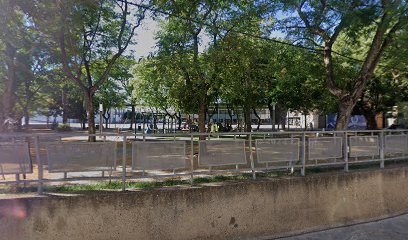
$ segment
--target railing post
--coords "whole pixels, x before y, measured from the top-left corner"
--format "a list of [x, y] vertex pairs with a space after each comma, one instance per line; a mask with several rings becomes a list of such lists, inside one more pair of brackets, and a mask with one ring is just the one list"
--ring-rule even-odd
[[191, 162], [191, 185], [195, 184], [194, 183], [194, 141], [193, 134], [191, 134], [191, 160], [190, 158]]
[[[16, 175], [15, 173], [16, 185], [16, 189], [19, 189], [20, 185], [20, 176], [18, 172]], [[12, 137], [11, 139], [12, 143], [15, 143], [16, 141], [15, 137]]]
[[302, 159], [301, 159], [302, 161], [301, 176], [305, 176], [306, 160], [306, 135], [304, 132], [302, 135]]
[[348, 142], [347, 135], [348, 135], [346, 131], [342, 134], [344, 135], [343, 140], [343, 152], [345, 164], [344, 171], [347, 172], [349, 171], [348, 153]]
[[250, 161], [252, 173], [252, 176], [253, 180], [256, 180], [256, 174], [255, 169], [253, 156], [252, 145], [252, 135], [250, 132], [249, 137], [249, 147]]
[[16, 175], [15, 173], [16, 185], [16, 189], [18, 189], [19, 191], [20, 187], [20, 175], [18, 172]]
[[122, 190], [123, 192], [126, 191], [126, 145], [127, 139], [126, 135], [124, 136], [123, 137], [123, 143], [122, 152], [123, 156], [122, 157]]
[[385, 164], [384, 165], [385, 153], [385, 138], [384, 131], [381, 131], [380, 134], [380, 161], [381, 159], [380, 164], [380, 168], [383, 169]]
[[43, 167], [42, 160], [40, 156], [39, 138], [38, 136], [35, 136], [34, 139], [35, 150], [36, 154], [36, 158], [38, 166], [38, 194], [42, 194], [43, 192]]

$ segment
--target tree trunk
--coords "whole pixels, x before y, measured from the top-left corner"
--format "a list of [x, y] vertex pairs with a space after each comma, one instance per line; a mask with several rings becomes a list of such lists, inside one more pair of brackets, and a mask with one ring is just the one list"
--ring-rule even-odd
[[66, 96], [66, 92], [65, 85], [62, 89], [62, 100], [61, 98], [62, 102], [62, 118], [63, 124], [66, 124], [68, 121], [68, 116], [66, 112], [67, 112]]
[[339, 110], [337, 118], [336, 126], [336, 130], [346, 130], [348, 129], [348, 125], [352, 111], [356, 103], [357, 102], [355, 102], [351, 100], [344, 100], [339, 103]]
[[5, 81], [5, 85], [2, 102], [2, 118], [0, 124], [0, 130], [2, 130], [2, 127], [4, 123], [4, 120], [10, 117], [12, 117], [12, 111], [14, 107], [15, 103], [15, 93], [17, 85], [16, 80], [16, 69], [15, 64], [16, 52], [16, 48], [11, 45], [12, 44], [6, 43], [6, 47], [5, 51], [6, 55], [7, 75], [7, 80]]
[[[370, 130], [376, 130], [378, 129], [377, 120], [376, 122], [377, 110], [376, 105], [373, 101], [367, 100], [363, 102], [363, 105], [361, 109], [363, 111], [361, 111], [365, 118], [367, 122], [367, 129]], [[364, 93], [361, 98], [364, 99]]]
[[182, 116], [180, 111], [179, 114], [175, 114], [175, 116], [177, 120], [178, 130], [181, 130], [182, 120]]
[[259, 115], [257, 113], [255, 108], [253, 108], [253, 112], [256, 117], [257, 117], [258, 121], [256, 130], [259, 131], [259, 130], [261, 123], [261, 119]]
[[[88, 92], [86, 92], [85, 95], [86, 109], [87, 113], [88, 125], [88, 133], [90, 134], [94, 134], [96, 133], [95, 122], [95, 114], [93, 104], [93, 95]], [[96, 137], [94, 136], [90, 136], [89, 139], [90, 142], [94, 142], [96, 141]], [[102, 127], [101, 125], [100, 123], [100, 127]]]
[[272, 102], [268, 103], [267, 108], [268, 106], [269, 111], [271, 126], [272, 130], [275, 130], [274, 126], [276, 121], [276, 108], [274, 112], [273, 107], [271, 103]]
[[[201, 133], [205, 133], [206, 131], [205, 123], [206, 119], [206, 102], [205, 95], [201, 97], [200, 96], [199, 105], [198, 124], [200, 134]], [[206, 136], [202, 135], [204, 136], [200, 136], [200, 140], [205, 140], [206, 138]]]
[[369, 113], [363, 115], [365, 116], [367, 123], [367, 129], [370, 130], [377, 130], [378, 128], [376, 118], [376, 113], [374, 112], [367, 112]]
[[[388, 7], [394, 4], [384, 4], [382, 16], [380, 20], [376, 25], [377, 27], [368, 52], [360, 71], [359, 75], [354, 82], [353, 89], [350, 91], [346, 91], [336, 86], [332, 55], [332, 48], [338, 36], [340, 36], [341, 27], [337, 26], [338, 31], [335, 32], [330, 39], [325, 40], [325, 46], [323, 54], [324, 56], [324, 64], [326, 72], [326, 85], [329, 91], [335, 96], [340, 99], [340, 104], [336, 127], [336, 130], [346, 130], [348, 127], [348, 123], [353, 109], [358, 100], [361, 96], [368, 82], [370, 81], [384, 51], [389, 45], [393, 41], [395, 33], [403, 27], [405, 21], [402, 21], [403, 17], [398, 17], [398, 21], [394, 21], [391, 16]], [[338, 21], [341, 25], [342, 21]], [[384, 5], [390, 5], [387, 7]]]
[[276, 116], [279, 116], [279, 119], [278, 130], [281, 124], [282, 127], [282, 130], [286, 130], [286, 120], [287, 114], [286, 116], [287, 109], [282, 109], [278, 108], [278, 112], [274, 114], [276, 114]]
[[244, 114], [245, 128], [245, 132], [251, 132], [252, 128], [251, 123], [251, 112], [249, 107], [245, 106], [244, 107]]
[[237, 131], [239, 131], [240, 133], [242, 126], [241, 128], [242, 123], [241, 125], [240, 113], [237, 111], [236, 110], [236, 115], [237, 125], [237, 129], [236, 127]]
[[231, 108], [227, 105], [227, 108], [228, 114], [230, 118], [230, 123], [232, 126], [233, 121], [233, 117]]
[[23, 109], [23, 112], [25, 129], [28, 129], [29, 125], [29, 120], [30, 116], [29, 112], [31, 99], [32, 99], [32, 95], [30, 89], [30, 80], [26, 79], [24, 86], [25, 88], [25, 104], [20, 104]]
[[[130, 118], [130, 126], [129, 130], [133, 130], [133, 125], [135, 121], [134, 122], [135, 114], [135, 105], [133, 104], [132, 105], [131, 104], [132, 110]], [[136, 125], [135, 123], [135, 127], [136, 129]]]
[[28, 129], [29, 127], [29, 118], [30, 120], [29, 112], [28, 107], [29, 109], [28, 105], [26, 105], [24, 111], [24, 119], [25, 129]]

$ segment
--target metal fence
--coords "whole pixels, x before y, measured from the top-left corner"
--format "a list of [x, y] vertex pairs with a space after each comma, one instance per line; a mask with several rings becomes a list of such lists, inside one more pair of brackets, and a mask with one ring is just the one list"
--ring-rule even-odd
[[[300, 170], [302, 177], [311, 166], [315, 168], [334, 165], [343, 166], [347, 172], [350, 164], [377, 162], [382, 169], [386, 161], [408, 159], [408, 130], [383, 130], [381, 131], [273, 132], [235, 133], [219, 133], [215, 135], [207, 133], [149, 135], [145, 134], [110, 134], [98, 135], [76, 134], [0, 134], [0, 184], [18, 184], [35, 183], [38, 187], [38, 192], [42, 193], [44, 184], [65, 181], [121, 179], [124, 191], [126, 181], [137, 178], [179, 176], [189, 176], [193, 180], [194, 176], [222, 172], [251, 173], [254, 179], [259, 171], [272, 171], [281, 169]], [[96, 136], [98, 142], [87, 142], [88, 136]]]

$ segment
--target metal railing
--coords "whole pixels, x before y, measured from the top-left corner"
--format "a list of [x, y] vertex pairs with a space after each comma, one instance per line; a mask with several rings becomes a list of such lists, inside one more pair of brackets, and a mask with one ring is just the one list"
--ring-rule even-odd
[[[180, 176], [189, 176], [193, 182], [194, 176], [222, 172], [251, 173], [254, 180], [259, 171], [273, 171], [286, 168], [291, 171], [300, 170], [301, 175], [305, 176], [307, 167], [320, 168], [324, 166], [342, 166], [347, 173], [350, 164], [377, 162], [382, 169], [386, 161], [408, 159], [408, 130], [379, 130], [377, 131], [317, 131], [295, 132], [209, 133], [135, 134], [79, 134], [75, 133], [61, 134], [0, 134], [0, 184], [37, 184], [38, 192], [42, 194], [44, 183], [68, 181], [120, 179], [122, 183], [122, 190], [125, 191], [126, 181], [137, 178]], [[86, 142], [89, 136], [97, 136], [97, 142]]]

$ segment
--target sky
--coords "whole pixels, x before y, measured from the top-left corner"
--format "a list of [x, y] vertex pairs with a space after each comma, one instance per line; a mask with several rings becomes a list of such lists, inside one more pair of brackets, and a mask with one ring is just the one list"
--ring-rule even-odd
[[157, 30], [158, 32], [158, 24], [151, 17], [147, 17], [143, 22], [141, 27], [137, 29], [136, 34], [137, 35], [133, 37], [136, 42], [137, 43], [130, 46], [129, 45], [129, 50], [133, 50], [135, 55], [135, 59], [138, 59], [142, 57], [146, 57], [148, 56], [150, 52], [154, 51], [155, 44], [154, 35]]
[[[146, 16], [145, 20], [143, 21], [142, 26], [138, 28], [135, 35], [133, 40], [135, 40], [136, 44], [131, 45], [128, 50], [134, 51], [135, 60], [144, 57], [148, 57], [149, 53], [154, 51], [156, 42], [154, 38], [155, 34], [159, 29], [159, 24], [155, 21], [149, 16]], [[206, 36], [201, 35], [201, 43], [199, 47], [199, 52], [203, 52], [205, 49], [210, 39]]]
[[[142, 23], [142, 25], [136, 30], [136, 34], [134, 37], [136, 44], [130, 45], [128, 50], [134, 51], [135, 60], [144, 57], [148, 57], [149, 53], [154, 51], [156, 42], [154, 38], [155, 34], [159, 29], [159, 24], [151, 18], [148, 14]], [[202, 52], [206, 49], [207, 43], [211, 40], [206, 36], [201, 36], [201, 44], [198, 51]], [[273, 31], [271, 37], [276, 38], [284, 38], [285, 34], [279, 31]]]

